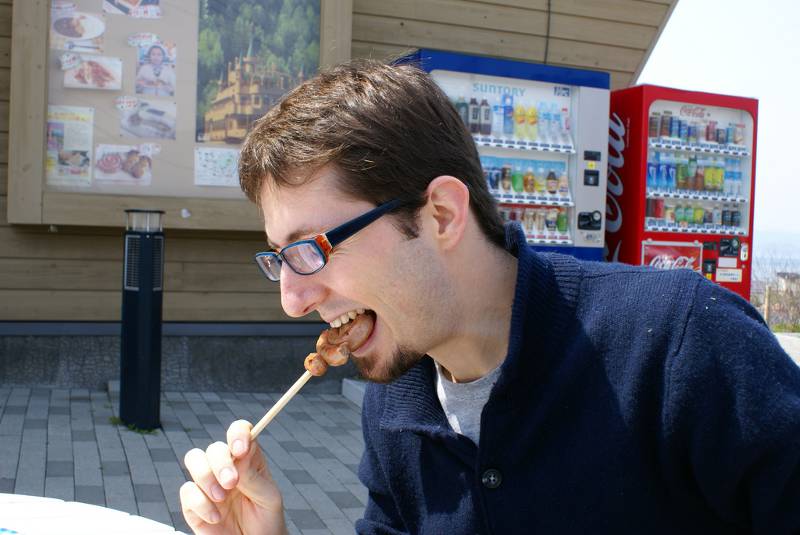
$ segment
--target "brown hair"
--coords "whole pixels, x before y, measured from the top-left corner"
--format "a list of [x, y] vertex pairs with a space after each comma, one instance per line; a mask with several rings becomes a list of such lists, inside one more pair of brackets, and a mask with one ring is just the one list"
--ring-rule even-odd
[[417, 236], [416, 214], [426, 201], [424, 193], [431, 180], [442, 175], [451, 175], [461, 180], [469, 188], [471, 208], [483, 232], [490, 241], [501, 247], [505, 242], [503, 225], [494, 200], [488, 190], [475, 145], [453, 104], [425, 72], [410, 64], [388, 65], [376, 61], [360, 60], [340, 65], [322, 73], [295, 88], [253, 125], [242, 147], [239, 166], [241, 188], [252, 202], [257, 202], [266, 179], [279, 187], [300, 185], [321, 167], [332, 164], [338, 172], [341, 190], [348, 196], [377, 205], [399, 197], [407, 202], [395, 211], [400, 228], [409, 238]]

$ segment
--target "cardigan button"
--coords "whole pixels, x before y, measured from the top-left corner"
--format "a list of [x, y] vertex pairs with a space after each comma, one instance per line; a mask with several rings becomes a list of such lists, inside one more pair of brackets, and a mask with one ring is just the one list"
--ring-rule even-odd
[[496, 469], [487, 469], [482, 475], [481, 481], [484, 486], [489, 489], [496, 489], [501, 485], [502, 481], [502, 475], [500, 471]]

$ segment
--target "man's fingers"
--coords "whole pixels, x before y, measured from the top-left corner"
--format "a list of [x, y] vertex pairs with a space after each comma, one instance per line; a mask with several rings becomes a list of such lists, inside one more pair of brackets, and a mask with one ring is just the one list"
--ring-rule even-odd
[[188, 525], [193, 531], [197, 531], [205, 524], [217, 524], [221, 519], [221, 515], [217, 507], [199, 487], [193, 482], [185, 482], [180, 489], [180, 496], [182, 511]]
[[252, 428], [252, 424], [244, 420], [237, 420], [230, 425], [227, 432], [227, 440], [228, 446], [234, 457], [237, 459], [244, 457], [249, 450], [251, 440], [250, 437], [250, 432]]
[[226, 493], [218, 480], [209, 463], [206, 453], [196, 447], [187, 453], [184, 458], [184, 463], [194, 482], [207, 497], [217, 502], [224, 501]]
[[227, 444], [218, 441], [209, 445], [206, 451], [206, 457], [209, 465], [218, 483], [225, 489], [233, 489], [238, 482], [238, 471], [234, 465], [232, 456]]

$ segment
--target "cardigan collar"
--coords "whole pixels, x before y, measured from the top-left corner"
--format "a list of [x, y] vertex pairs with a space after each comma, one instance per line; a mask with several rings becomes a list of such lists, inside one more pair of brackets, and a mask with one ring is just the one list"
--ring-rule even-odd
[[[519, 379], [525, 374], [533, 373], [540, 363], [530, 362], [537, 356], [528, 351], [523, 354], [522, 347], [549, 348], [551, 340], [558, 340], [562, 331], [566, 328], [565, 321], [573, 312], [576, 293], [578, 263], [569, 256], [536, 254], [527, 244], [524, 232], [517, 222], [506, 225], [506, 250], [519, 259], [510, 327], [508, 352], [501, 366], [500, 376], [492, 391], [489, 402], [503, 402], [513, 411], [515, 397], [520, 395], [525, 383]], [[442, 438], [452, 438], [454, 434], [448, 423], [435, 391], [435, 367], [431, 357], [426, 357], [403, 376], [386, 387], [386, 402], [380, 425], [384, 430], [411, 431]]]

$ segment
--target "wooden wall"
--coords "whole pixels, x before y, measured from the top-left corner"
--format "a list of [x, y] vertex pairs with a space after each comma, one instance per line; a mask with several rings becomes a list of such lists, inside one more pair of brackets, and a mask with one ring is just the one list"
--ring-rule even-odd
[[[104, 228], [11, 226], [7, 223], [8, 126], [12, 0], [0, 0], [0, 321], [96, 321], [119, 320], [122, 248], [121, 230]], [[543, 62], [547, 29], [546, 0], [354, 0], [352, 56], [385, 58], [413, 47], [425, 47]], [[260, 233], [167, 231], [164, 317], [165, 321], [287, 321], [282, 311], [277, 286], [262, 280], [250, 258], [264, 246]], [[610, 71], [614, 88], [628, 86], [650, 51], [675, 0], [553, 0], [547, 63]]]

